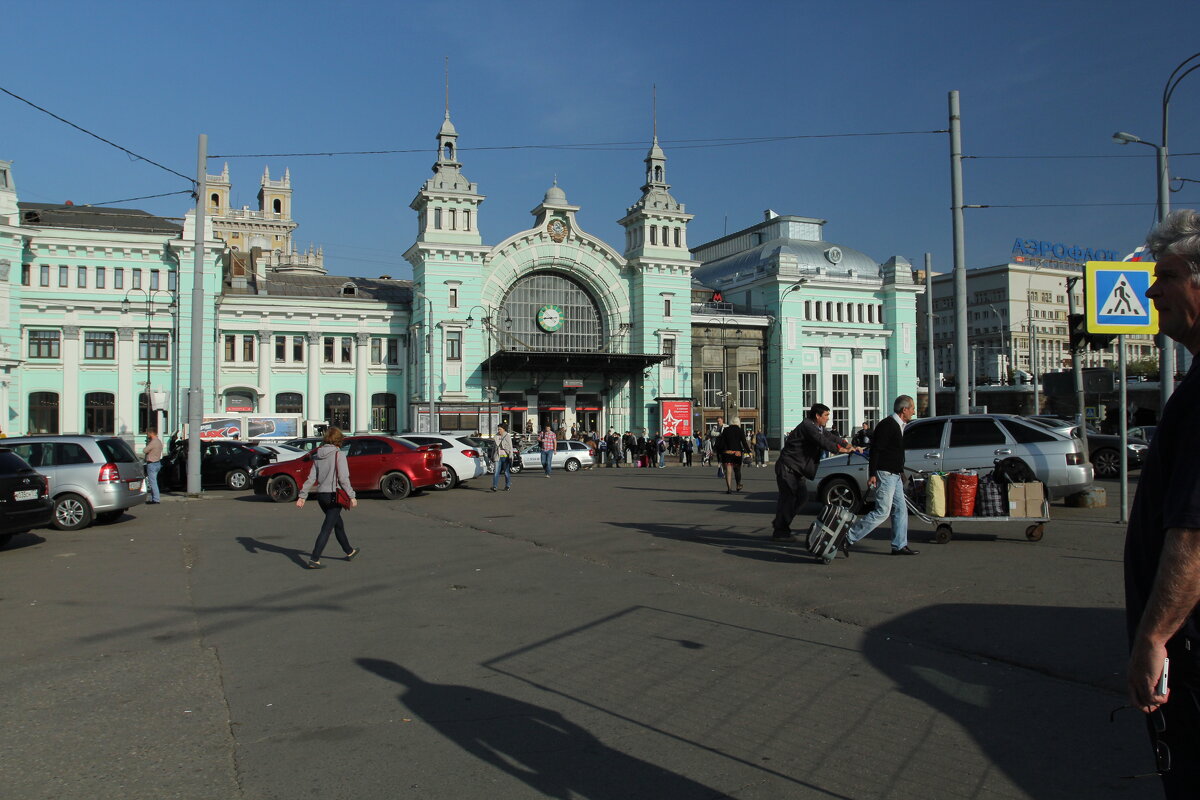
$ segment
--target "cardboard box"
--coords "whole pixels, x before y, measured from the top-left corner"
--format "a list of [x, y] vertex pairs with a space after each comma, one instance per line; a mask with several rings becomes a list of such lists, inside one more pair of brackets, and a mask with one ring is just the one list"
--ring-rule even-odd
[[1009, 484], [1008, 489], [1008, 515], [1012, 517], [1041, 517], [1045, 497], [1043, 484], [1039, 482], [1031, 482], [1020, 484]]

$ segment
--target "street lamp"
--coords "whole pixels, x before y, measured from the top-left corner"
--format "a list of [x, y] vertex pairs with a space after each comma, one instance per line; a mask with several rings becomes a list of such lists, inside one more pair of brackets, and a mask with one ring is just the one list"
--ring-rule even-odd
[[156, 296], [160, 294], [166, 295], [169, 300], [168, 313], [175, 311], [175, 303], [174, 298], [170, 290], [162, 289], [150, 289], [132, 288], [125, 293], [121, 305], [122, 313], [129, 313], [131, 306], [129, 298], [132, 293], [141, 293], [144, 298], [146, 318], [145, 347], [146, 376], [144, 394], [146, 399], [147, 413], [147, 428], [153, 427], [162, 435], [158, 422], [156, 405], [161, 405], [154, 403], [151, 388], [152, 321]]
[[427, 371], [429, 422], [429, 432], [436, 433], [440, 427], [436, 420], [436, 410], [434, 398], [432, 327], [433, 323], [433, 302], [423, 292], [413, 289], [413, 296], [424, 300], [427, 305], [427, 314], [425, 318], [426, 338]]
[[[488, 430], [489, 436], [494, 436], [492, 407], [493, 397], [497, 387], [492, 386], [491, 369], [492, 343], [491, 335], [492, 331], [492, 317], [498, 311], [481, 305], [477, 305], [469, 309], [466, 321], [469, 327], [473, 326], [474, 319], [471, 315], [477, 308], [486, 314], [481, 318], [481, 323], [486, 333], [487, 339], [486, 351], [487, 355], [486, 362], [487, 369], [485, 390], [488, 406]], [[507, 328], [511, 328], [513, 321], [509, 315], [504, 321]]]

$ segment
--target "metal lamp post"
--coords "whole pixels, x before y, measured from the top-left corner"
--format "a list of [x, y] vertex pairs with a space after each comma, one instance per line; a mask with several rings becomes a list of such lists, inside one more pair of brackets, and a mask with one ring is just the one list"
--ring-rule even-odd
[[[487, 355], [487, 373], [485, 379], [487, 385], [484, 387], [488, 405], [488, 430], [489, 436], [494, 436], [493, 415], [492, 410], [493, 398], [497, 388], [492, 385], [491, 370], [492, 342], [492, 317], [498, 313], [498, 309], [493, 309], [480, 305], [476, 305], [469, 310], [467, 319], [468, 327], [473, 325], [474, 319], [471, 315], [477, 308], [486, 314], [481, 319], [481, 323], [485, 331], [487, 339], [486, 351]], [[509, 316], [505, 321], [506, 327], [511, 327], [513, 320]]]
[[433, 303], [424, 293], [418, 290], [413, 290], [413, 295], [425, 301], [427, 305], [427, 313], [425, 321], [428, 362], [427, 367], [427, 376], [428, 394], [427, 398], [429, 411], [429, 432], [436, 433], [440, 427], [436, 422], [436, 408], [434, 398], [433, 362], [433, 343], [432, 339]]
[[153, 400], [151, 370], [151, 352], [152, 320], [154, 312], [154, 300], [158, 294], [165, 294], [170, 300], [168, 311], [172, 310], [175, 305], [173, 296], [169, 290], [163, 289], [150, 289], [132, 288], [126, 292], [121, 304], [123, 313], [128, 313], [131, 307], [129, 296], [134, 293], [141, 293], [144, 297], [146, 317], [146, 337], [145, 341], [146, 351], [145, 355], [146, 367], [145, 393], [147, 408], [147, 427], [153, 427], [161, 434], [159, 429], [157, 409]]

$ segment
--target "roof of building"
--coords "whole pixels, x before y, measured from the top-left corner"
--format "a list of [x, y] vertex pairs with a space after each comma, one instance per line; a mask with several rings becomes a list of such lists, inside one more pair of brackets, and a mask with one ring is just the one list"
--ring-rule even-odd
[[[373, 278], [276, 272], [269, 272], [266, 281], [267, 296], [276, 297], [316, 297], [320, 298], [353, 297], [392, 303], [411, 304], [412, 296], [412, 281]], [[353, 294], [347, 294], [346, 289], [353, 287]]]
[[22, 224], [41, 227], [65, 228], [179, 235], [183, 230], [183, 226], [168, 219], [156, 216], [139, 209], [18, 202]]
[[[705, 263], [693, 270], [693, 274], [706, 285], [713, 285], [725, 279], [750, 279], [756, 274], [776, 273], [781, 259], [795, 259], [799, 274], [819, 274], [831, 277], [849, 277], [852, 270], [857, 278], [879, 277], [880, 265], [864, 253], [855, 249], [825, 241], [815, 241], [785, 238], [777, 238], [746, 250]], [[831, 255], [838, 260], [833, 262]]]

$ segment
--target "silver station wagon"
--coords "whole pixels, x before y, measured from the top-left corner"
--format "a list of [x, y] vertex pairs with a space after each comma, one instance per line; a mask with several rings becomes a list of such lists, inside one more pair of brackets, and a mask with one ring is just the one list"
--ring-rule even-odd
[[[1080, 440], [1016, 416], [996, 414], [979, 414], [966, 416], [945, 416], [911, 420], [904, 432], [906, 470], [922, 472], [948, 472], [961, 469], [978, 470], [981, 474], [991, 470], [999, 459], [1018, 458], [1028, 466], [1044, 485], [1050, 498], [1060, 498], [1089, 488], [1093, 481], [1093, 466], [1084, 460]], [[808, 491], [821, 503], [839, 505], [858, 512], [862, 510], [868, 497], [868, 460], [861, 454], [831, 456], [822, 461], [813, 480], [807, 482]]]
[[147, 497], [142, 485], [144, 474], [143, 466], [130, 446], [121, 438], [81, 435], [35, 435], [23, 437], [11, 437], [0, 441], [49, 480], [49, 491], [54, 504], [52, 524], [60, 530], [76, 530], [88, 527], [94, 521], [111, 522], [120, 518], [126, 509], [144, 503]]

